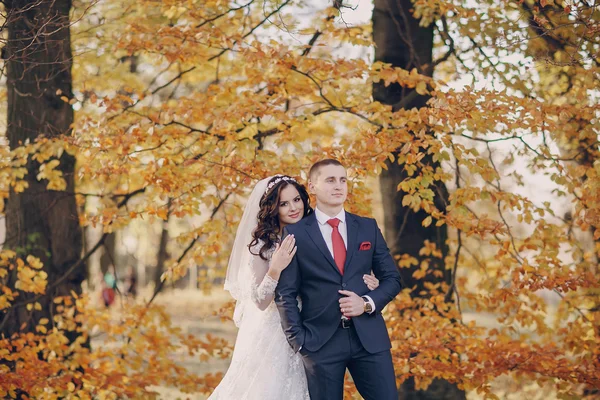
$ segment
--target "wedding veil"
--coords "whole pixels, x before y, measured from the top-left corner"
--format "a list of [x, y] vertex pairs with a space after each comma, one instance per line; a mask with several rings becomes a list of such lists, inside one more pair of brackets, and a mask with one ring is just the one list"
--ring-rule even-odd
[[268, 183], [273, 177], [269, 177], [258, 182], [254, 188], [247, 202], [237, 230], [233, 246], [228, 264], [224, 287], [232, 296], [236, 300], [236, 304], [233, 317], [235, 324], [239, 327], [242, 319], [245, 300], [249, 299], [250, 282], [252, 281], [252, 274], [250, 268], [251, 260], [253, 256], [250, 252], [248, 246], [252, 240], [252, 234], [258, 224], [258, 214], [260, 207], [260, 201], [266, 190]]

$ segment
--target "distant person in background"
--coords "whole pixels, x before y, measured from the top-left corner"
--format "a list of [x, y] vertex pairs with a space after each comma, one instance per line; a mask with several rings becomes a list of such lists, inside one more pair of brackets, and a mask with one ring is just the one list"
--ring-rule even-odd
[[114, 273], [109, 269], [104, 276], [102, 282], [102, 293], [101, 291], [103, 301], [106, 308], [110, 307], [113, 303], [115, 299], [116, 282], [116, 278]]

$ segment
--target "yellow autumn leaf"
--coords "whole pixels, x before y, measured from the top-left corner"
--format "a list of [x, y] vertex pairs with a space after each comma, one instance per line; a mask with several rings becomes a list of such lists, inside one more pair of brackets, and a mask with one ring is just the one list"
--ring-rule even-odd
[[422, 81], [419, 81], [416, 86], [415, 89], [417, 93], [421, 95], [425, 95], [428, 94], [428, 91], [426, 82]]
[[29, 266], [35, 269], [41, 269], [43, 268], [43, 264], [40, 259], [31, 255], [28, 255], [26, 259]]
[[432, 222], [432, 217], [430, 216], [426, 217], [422, 222], [422, 226], [424, 227], [428, 227]]

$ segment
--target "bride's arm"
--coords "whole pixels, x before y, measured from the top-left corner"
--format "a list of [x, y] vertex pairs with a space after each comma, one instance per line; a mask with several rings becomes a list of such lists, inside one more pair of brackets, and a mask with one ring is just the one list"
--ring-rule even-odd
[[254, 282], [253, 281], [251, 292], [251, 299], [260, 310], [265, 310], [274, 299], [274, 294], [278, 281], [268, 274], [269, 268], [269, 262], [264, 260], [259, 256], [253, 255], [252, 265]]
[[254, 280], [251, 291], [251, 299], [259, 309], [265, 310], [274, 299], [275, 291], [282, 270], [288, 266], [296, 251], [294, 236], [288, 235], [279, 246], [278, 244], [269, 262], [264, 260], [258, 255], [253, 255], [252, 263], [251, 267]]

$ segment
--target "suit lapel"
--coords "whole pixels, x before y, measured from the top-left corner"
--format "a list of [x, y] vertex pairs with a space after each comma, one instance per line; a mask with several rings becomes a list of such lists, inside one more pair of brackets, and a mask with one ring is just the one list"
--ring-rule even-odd
[[344, 274], [347, 274], [349, 265], [357, 247], [358, 223], [356, 217], [352, 214], [346, 212], [347, 234], [347, 241], [348, 239], [347, 247], [347, 251], [345, 264], [344, 269]]
[[338, 274], [340, 273], [330, 252], [324, 239], [319, 227], [319, 224], [314, 213], [307, 217], [308, 218], [305, 228], [309, 236], [316, 246], [321, 252], [325, 258]]

